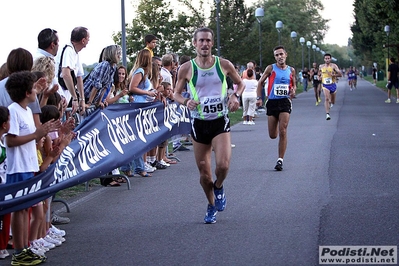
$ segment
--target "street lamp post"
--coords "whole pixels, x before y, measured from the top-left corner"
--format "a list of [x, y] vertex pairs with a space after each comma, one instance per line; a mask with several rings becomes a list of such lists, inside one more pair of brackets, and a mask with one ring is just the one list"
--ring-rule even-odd
[[314, 58], [313, 62], [315, 62], [315, 55], [316, 45], [314, 44], [312, 45], [313, 53], [313, 60]]
[[215, 2], [217, 6], [217, 53], [220, 58], [221, 53], [220, 44], [220, 4], [221, 0], [215, 0]]
[[389, 40], [390, 26], [388, 25], [387, 24], [384, 28], [384, 30], [387, 36], [387, 50], [388, 58], [386, 62], [386, 74], [388, 71], [388, 66], [390, 61], [388, 60], [390, 60], [389, 57], [390, 57], [389, 52]]
[[387, 24], [384, 28], [384, 32], [386, 33], [387, 37], [387, 41], [388, 55], [388, 60], [389, 58], [389, 40], [390, 26], [388, 25]]
[[[316, 47], [316, 52], [318, 52], [316, 53], [320, 52], [320, 48], [318, 47]], [[316, 61], [314, 62], [318, 63], [316, 62], [317, 60], [317, 53], [316, 55]]]
[[283, 22], [281, 21], [277, 21], [276, 24], [276, 28], [278, 32], [278, 35], [279, 45], [281, 45], [281, 38], [280, 33], [283, 27]]
[[302, 47], [302, 65], [301, 72], [304, 68], [304, 47], [305, 41], [304, 37], [300, 37], [300, 40], [299, 40]]
[[308, 48], [308, 69], [310, 69], [310, 54], [311, 42], [309, 41], [307, 41], [306, 44]]
[[291, 38], [293, 42], [294, 57], [294, 61], [293, 66], [295, 70], [296, 54], [296, 42], [295, 42], [297, 38], [297, 33], [294, 31], [292, 31], [291, 34]]
[[124, 0], [121, 0], [121, 29], [122, 27], [121, 36], [122, 56], [122, 62], [123, 66], [127, 67], [127, 63], [126, 40], [126, 34], [125, 15], [125, 4]]
[[264, 12], [263, 8], [260, 8], [260, 7], [255, 10], [255, 16], [258, 22], [259, 26], [259, 63], [261, 70], [262, 68], [262, 56], [261, 39], [261, 20], [264, 16]]

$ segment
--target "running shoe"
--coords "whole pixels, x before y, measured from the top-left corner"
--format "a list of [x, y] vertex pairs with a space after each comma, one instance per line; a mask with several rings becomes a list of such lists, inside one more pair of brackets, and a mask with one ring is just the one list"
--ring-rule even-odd
[[397, 98], [396, 103], [399, 104], [399, 99], [398, 100]]
[[35, 241], [38, 242], [45, 250], [49, 249], [48, 250], [55, 248], [55, 244], [51, 243], [47, 241], [42, 238], [39, 239]]
[[29, 249], [23, 249], [23, 250], [21, 253], [12, 255], [11, 265], [19, 266], [20, 265], [37, 265], [45, 261], [46, 259], [46, 257], [41, 257], [35, 254]]
[[152, 166], [147, 162], [144, 163], [144, 168], [147, 173], [153, 173], [156, 169], [157, 168]]
[[154, 167], [159, 170], [162, 170], [167, 168], [167, 166], [163, 165], [159, 162], [157, 161], [153, 161], [155, 162], [151, 163], [151, 166]]
[[223, 185], [221, 188], [217, 189], [214, 184], [215, 205], [217, 210], [219, 211], [223, 211], [225, 209], [226, 205], [226, 197], [225, 195]]
[[248, 121], [248, 125], [255, 125], [255, 122], [253, 121]]
[[71, 220], [67, 217], [62, 217], [55, 213], [53, 213], [52, 216], [51, 223], [55, 225], [64, 224], [68, 224], [70, 221]]
[[333, 108], [334, 104], [332, 103], [330, 103], [330, 108]]
[[384, 102], [387, 103], [391, 103], [391, 99], [388, 99]]
[[167, 167], [170, 167], [170, 164], [165, 162], [162, 158], [159, 162], [161, 164]]
[[31, 251], [35, 254], [39, 256], [45, 256], [45, 254], [46, 250], [38, 243], [34, 242], [36, 241], [31, 241], [30, 243], [30, 247], [29, 247]]
[[316, 101], [316, 104], [314, 105], [318, 106], [319, 105], [319, 101]]
[[321, 98], [319, 98], [318, 100], [319, 104], [321, 102]]
[[277, 162], [274, 169], [278, 171], [282, 171], [283, 169], [283, 162], [281, 160], [277, 160]]
[[248, 121], [244, 121], [243, 124], [243, 125], [247, 125], [248, 123]]
[[58, 228], [53, 225], [50, 225], [52, 226], [48, 229], [52, 232], [57, 235], [62, 236], [62, 237], [66, 235], [66, 231], [64, 230], [62, 230]]
[[330, 114], [327, 113], [326, 116], [326, 120], [330, 120], [331, 119]]
[[211, 224], [216, 223], [216, 215], [218, 211], [217, 212], [216, 206], [215, 206], [208, 204], [207, 211], [205, 216], [204, 221], [206, 224]]
[[62, 241], [59, 240], [52, 237], [50, 236], [52, 235], [47, 234], [43, 239], [48, 242], [54, 244], [56, 247], [62, 245]]
[[0, 250], [0, 258], [3, 259], [4, 259], [10, 255], [6, 249], [2, 249], [4, 250]]

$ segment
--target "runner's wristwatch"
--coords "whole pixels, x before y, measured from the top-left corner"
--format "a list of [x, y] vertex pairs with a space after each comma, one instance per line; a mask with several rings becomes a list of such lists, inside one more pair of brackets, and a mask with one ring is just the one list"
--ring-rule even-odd
[[234, 94], [238, 100], [240, 97], [240, 95], [238, 93], [234, 93]]

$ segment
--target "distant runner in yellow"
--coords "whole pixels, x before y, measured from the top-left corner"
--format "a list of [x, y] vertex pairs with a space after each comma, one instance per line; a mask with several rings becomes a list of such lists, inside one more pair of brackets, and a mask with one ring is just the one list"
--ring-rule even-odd
[[337, 86], [336, 84], [337, 80], [337, 77], [343, 77], [339, 67], [335, 64], [331, 62], [331, 54], [327, 53], [324, 56], [324, 60], [325, 64], [320, 65], [319, 69], [321, 70], [319, 74], [322, 81], [322, 86], [325, 98], [325, 102], [324, 102], [326, 114], [326, 120], [331, 120], [330, 113], [330, 108], [332, 108], [335, 102]]

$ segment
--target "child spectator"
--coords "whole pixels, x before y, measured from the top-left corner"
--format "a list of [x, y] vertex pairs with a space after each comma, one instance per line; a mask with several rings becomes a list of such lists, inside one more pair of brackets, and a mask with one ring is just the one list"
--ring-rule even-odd
[[[16, 183], [30, 179], [34, 177], [34, 173], [39, 170], [36, 149], [36, 141], [38, 141], [50, 131], [57, 130], [60, 126], [60, 121], [50, 121], [37, 127], [35, 125], [32, 112], [28, 104], [35, 101], [37, 96], [36, 89], [32, 87], [36, 79], [35, 75], [29, 71], [22, 71], [11, 74], [5, 85], [8, 93], [13, 103], [8, 107], [10, 112], [10, 129], [5, 139], [7, 156], [8, 156], [6, 182], [9, 183]], [[11, 226], [13, 234], [13, 241], [15, 253], [12, 256], [12, 265], [36, 265], [45, 261], [47, 257], [34, 254], [31, 249], [27, 247], [28, 241], [29, 222], [28, 215], [28, 209], [24, 209], [12, 213]]]
[[[9, 111], [7, 107], [0, 106], [0, 146], [1, 150], [0, 157], [0, 185], [7, 183], [6, 182], [6, 173], [7, 165], [6, 148], [3, 139], [4, 136], [8, 131], [10, 127], [10, 120]], [[0, 221], [1, 225], [0, 230], [0, 258], [3, 259], [9, 256], [9, 254], [6, 248], [8, 243], [9, 238], [10, 224], [11, 214], [6, 214], [0, 217]]]

